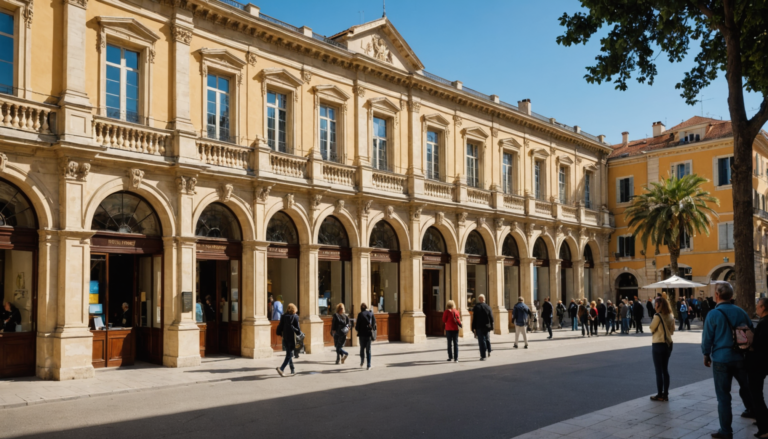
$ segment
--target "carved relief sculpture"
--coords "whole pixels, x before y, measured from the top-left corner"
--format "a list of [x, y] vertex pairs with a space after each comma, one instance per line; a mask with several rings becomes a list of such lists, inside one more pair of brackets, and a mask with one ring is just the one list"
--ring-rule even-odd
[[135, 189], [139, 187], [142, 181], [144, 175], [144, 171], [137, 168], [132, 168], [128, 170], [128, 176], [130, 179], [130, 186]]

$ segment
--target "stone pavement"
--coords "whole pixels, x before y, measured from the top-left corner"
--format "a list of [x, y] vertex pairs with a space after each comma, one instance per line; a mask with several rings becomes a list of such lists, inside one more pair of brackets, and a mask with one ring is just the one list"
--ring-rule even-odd
[[[615, 438], [710, 439], [712, 433], [718, 431], [719, 427], [716, 398], [713, 381], [711, 379], [670, 390], [670, 401], [666, 403], [652, 401], [647, 397], [638, 398], [615, 406], [553, 424], [516, 437], [515, 439], [554, 439], [581, 438], [598, 439]], [[753, 425], [754, 420], [740, 417], [744, 407], [738, 394], [738, 384], [734, 381], [732, 391], [732, 401], [734, 439], [752, 439], [758, 429]]]

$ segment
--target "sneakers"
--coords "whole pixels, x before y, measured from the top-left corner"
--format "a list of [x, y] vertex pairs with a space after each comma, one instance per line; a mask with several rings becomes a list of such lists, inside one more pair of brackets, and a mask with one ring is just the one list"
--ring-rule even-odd
[[285, 376], [283, 371], [278, 367], [277, 366], [276, 370], [281, 377]]
[[651, 398], [649, 399], [653, 401], [664, 402], [668, 401], [668, 398], [663, 395], [658, 394], [654, 396], [649, 397]]
[[360, 366], [361, 368], [364, 367], [364, 363], [365, 362], [361, 361]]
[[453, 360], [455, 363], [458, 363], [459, 361], [460, 360], [457, 359]]
[[296, 375], [295, 371], [291, 371], [290, 374], [287, 375], [290, 377], [294, 377]]
[[348, 355], [343, 355], [341, 358], [341, 364], [344, 364], [345, 360], [347, 359]]
[[491, 354], [491, 353], [490, 349], [487, 354], [487, 357], [490, 358]]
[[480, 360], [481, 361], [486, 361], [486, 358], [485, 357], [481, 357]]
[[368, 366], [367, 369], [369, 371], [374, 367], [372, 366]]
[[523, 347], [526, 349], [528, 349], [528, 345], [527, 344]]
[[448, 358], [447, 361], [450, 362], [454, 360], [452, 358]]

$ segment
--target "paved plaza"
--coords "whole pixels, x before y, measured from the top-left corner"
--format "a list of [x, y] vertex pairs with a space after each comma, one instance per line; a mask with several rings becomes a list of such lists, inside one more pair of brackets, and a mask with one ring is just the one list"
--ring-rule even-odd
[[[507, 438], [612, 437], [702, 437], [716, 429], [717, 418], [710, 370], [703, 367], [699, 349], [700, 329], [678, 334], [671, 363], [673, 393], [671, 403], [651, 403], [647, 396], [656, 393], [649, 334], [587, 338], [569, 330], [557, 330], [552, 341], [540, 332], [531, 335], [530, 349], [513, 349], [514, 335], [493, 336], [494, 350], [491, 359], [481, 363], [474, 340], [462, 340], [459, 364], [445, 362], [444, 339], [431, 339], [425, 344], [384, 343], [375, 345], [372, 371], [359, 368], [359, 358], [351, 356], [345, 365], [335, 366], [332, 349], [297, 360], [297, 377], [280, 378], [274, 370], [282, 358], [276, 354], [272, 359], [254, 360], [230, 357], [207, 357], [199, 368], [175, 369], [146, 365], [98, 371], [94, 380], [56, 382], [28, 379], [0, 381], [0, 426], [0, 437], [135, 437], [139, 432], [149, 437], [241, 437], [255, 433], [295, 437], [434, 437], [438, 436]], [[756, 427], [736, 416], [737, 437], [746, 437]], [[734, 412], [743, 410], [739, 403], [734, 403]]]

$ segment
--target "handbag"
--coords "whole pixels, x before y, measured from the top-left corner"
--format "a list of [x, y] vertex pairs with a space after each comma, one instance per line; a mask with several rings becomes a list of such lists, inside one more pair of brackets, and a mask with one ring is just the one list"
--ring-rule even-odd
[[376, 341], [377, 335], [377, 327], [375, 319], [375, 318], [372, 313], [371, 316], [371, 320], [369, 324], [369, 327], [371, 331], [371, 341]]
[[346, 316], [344, 316], [344, 322], [342, 327], [341, 325], [340, 331], [343, 333], [341, 334], [347, 335], [349, 332], [349, 324], [346, 318]]
[[457, 316], [457, 312], [453, 311], [452, 310], [452, 314], [454, 322], [459, 328], [463, 328], [463, 327], [462, 323], [458, 320]]
[[668, 337], [665, 324], [662, 315], [658, 313], [655, 314], [658, 315], [660, 320], [660, 322], [664, 331], [664, 340], [668, 347], [671, 347], [672, 343], [672, 341], [667, 341], [667, 337]]

